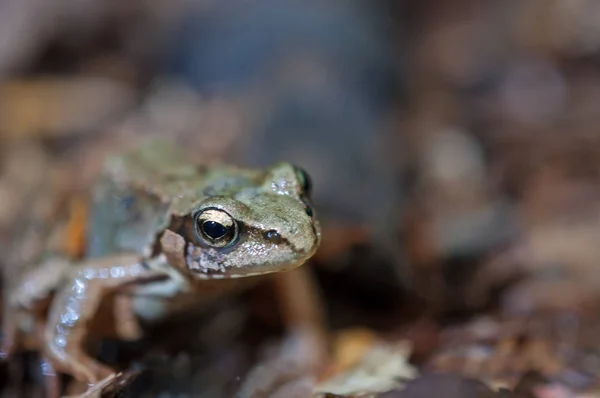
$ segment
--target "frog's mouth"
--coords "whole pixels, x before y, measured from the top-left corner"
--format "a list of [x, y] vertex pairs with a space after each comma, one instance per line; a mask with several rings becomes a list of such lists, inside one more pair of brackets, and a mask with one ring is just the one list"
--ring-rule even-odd
[[290, 271], [303, 265], [306, 261], [297, 262], [288, 264], [281, 264], [276, 267], [265, 267], [257, 271], [256, 268], [252, 271], [242, 273], [238, 272], [228, 272], [219, 275], [223, 276], [215, 276], [218, 274], [211, 275], [206, 279], [217, 279], [221, 278], [238, 279], [251, 277], [255, 277], [268, 274]]
[[[195, 278], [202, 279], [223, 279], [244, 278], [291, 270], [303, 264], [311, 255], [300, 257], [292, 257], [282, 252], [273, 251], [265, 252], [262, 256], [257, 253], [249, 253], [242, 251], [236, 256], [231, 253], [217, 250], [200, 247], [188, 242], [185, 255], [185, 261], [187, 270], [192, 273]], [[276, 257], [279, 253], [280, 257]], [[247, 261], [250, 259], [255, 261]]]
[[255, 277], [272, 273], [290, 271], [304, 264], [305, 261], [283, 264], [278, 264], [277, 266], [267, 265], [263, 266], [259, 265], [248, 267], [252, 270], [245, 271], [241, 271], [238, 269], [217, 269], [213, 268], [199, 267], [193, 263], [191, 265], [188, 260], [188, 269], [195, 275], [193, 276], [199, 279], [211, 280], [218, 279], [238, 279]]

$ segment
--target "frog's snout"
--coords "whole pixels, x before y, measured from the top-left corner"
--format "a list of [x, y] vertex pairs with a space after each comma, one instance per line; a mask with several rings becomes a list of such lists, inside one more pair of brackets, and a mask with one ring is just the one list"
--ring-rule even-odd
[[295, 241], [294, 245], [298, 253], [307, 257], [307, 258], [313, 255], [317, 250], [321, 240], [321, 236], [319, 226], [318, 224], [311, 224], [306, 226], [304, 232], [298, 233], [292, 235]]

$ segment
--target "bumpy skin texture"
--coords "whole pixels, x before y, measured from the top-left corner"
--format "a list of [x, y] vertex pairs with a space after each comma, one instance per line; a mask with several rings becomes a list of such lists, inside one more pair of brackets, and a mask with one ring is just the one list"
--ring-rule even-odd
[[[124, 333], [132, 337], [139, 333], [133, 321], [136, 315], [154, 320], [159, 319], [169, 311], [169, 302], [179, 300], [179, 305], [194, 305], [200, 295], [217, 293], [255, 279], [246, 277], [290, 270], [302, 264], [314, 254], [320, 242], [320, 228], [308, 200], [308, 179], [302, 171], [289, 164], [282, 163], [265, 170], [249, 170], [223, 166], [202, 168], [187, 162], [182, 154], [167, 141], [152, 141], [137, 150], [109, 159], [102, 175], [93, 190], [86, 260], [62, 270], [53, 282], [57, 293], [52, 303], [43, 335], [45, 352], [57, 370], [65, 372], [84, 382], [95, 384], [111, 374], [112, 370], [92, 358], [83, 348], [90, 332], [89, 328], [102, 301], [109, 297], [119, 296], [116, 318], [123, 326]], [[31, 272], [14, 296], [16, 304], [27, 301], [27, 295], [38, 295], [30, 282], [49, 274], [47, 269]], [[149, 299], [160, 304], [147, 305]], [[208, 289], [201, 288], [205, 284], [213, 285]]]

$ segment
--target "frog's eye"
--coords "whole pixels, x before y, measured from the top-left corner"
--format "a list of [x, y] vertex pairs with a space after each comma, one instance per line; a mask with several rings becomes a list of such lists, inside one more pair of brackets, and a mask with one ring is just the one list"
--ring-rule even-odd
[[295, 172], [298, 179], [300, 183], [302, 189], [305, 194], [310, 197], [312, 189], [312, 182], [310, 177], [306, 171], [300, 167], [296, 166], [294, 166]]
[[238, 233], [238, 227], [236, 221], [229, 214], [222, 210], [213, 208], [209, 208], [197, 213], [195, 220], [195, 226], [197, 235], [200, 240], [210, 246], [220, 248], [227, 246], [236, 240]]

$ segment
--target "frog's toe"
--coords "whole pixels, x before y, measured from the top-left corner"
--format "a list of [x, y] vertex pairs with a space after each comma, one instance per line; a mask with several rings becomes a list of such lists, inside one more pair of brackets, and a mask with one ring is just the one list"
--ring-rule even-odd
[[112, 373], [94, 385], [88, 387], [84, 393], [76, 395], [65, 396], [64, 398], [89, 398], [96, 397], [100, 396], [104, 389], [109, 385], [114, 382], [117, 376], [117, 373]]
[[95, 385], [115, 374], [113, 370], [105, 366], [95, 362], [90, 361], [90, 363], [86, 365], [81, 364], [78, 366], [79, 370], [74, 370], [73, 374], [79, 381], [86, 382], [90, 385]]

